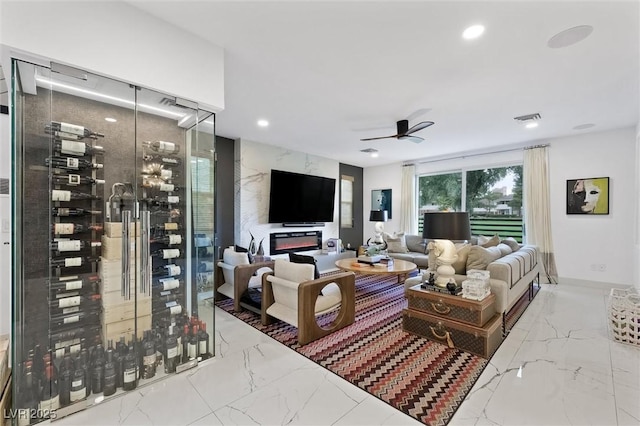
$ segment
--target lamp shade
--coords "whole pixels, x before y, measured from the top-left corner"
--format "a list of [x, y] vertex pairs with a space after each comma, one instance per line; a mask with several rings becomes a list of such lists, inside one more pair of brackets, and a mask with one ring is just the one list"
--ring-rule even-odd
[[370, 218], [369, 220], [373, 222], [386, 222], [388, 219], [388, 211], [386, 210], [371, 210], [370, 213]]
[[471, 239], [469, 216], [468, 212], [432, 212], [424, 214], [423, 231], [422, 238], [429, 239], [464, 240]]

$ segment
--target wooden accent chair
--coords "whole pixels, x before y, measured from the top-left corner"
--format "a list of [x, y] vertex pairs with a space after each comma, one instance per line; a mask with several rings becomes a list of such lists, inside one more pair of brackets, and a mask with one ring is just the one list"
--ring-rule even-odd
[[[322, 337], [353, 323], [355, 318], [355, 274], [351, 272], [342, 273], [314, 280], [314, 265], [293, 263], [283, 259], [276, 259], [273, 272], [262, 274], [262, 324], [266, 325], [272, 322], [274, 317], [298, 328], [298, 343], [303, 345]], [[336, 317], [328, 327], [322, 327], [317, 324], [316, 316], [339, 309]]]
[[244, 292], [251, 288], [260, 288], [262, 284], [262, 274], [272, 271], [274, 265], [274, 261], [261, 262], [250, 264], [247, 253], [237, 252], [231, 247], [225, 249], [223, 253], [223, 260], [218, 263], [216, 268], [215, 291], [215, 299], [220, 301], [220, 296], [225, 296], [234, 300], [234, 309], [237, 313], [242, 310], [240, 303], [240, 299]]

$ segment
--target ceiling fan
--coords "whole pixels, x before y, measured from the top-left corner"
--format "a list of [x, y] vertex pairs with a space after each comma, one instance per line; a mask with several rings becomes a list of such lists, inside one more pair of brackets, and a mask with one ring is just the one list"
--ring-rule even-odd
[[417, 124], [409, 128], [409, 124], [408, 120], [401, 120], [396, 123], [397, 125], [397, 134], [388, 136], [368, 138], [361, 139], [361, 141], [366, 141], [390, 138], [396, 138], [400, 140], [407, 140], [416, 143], [420, 143], [425, 139], [420, 137], [411, 135], [412, 134], [430, 126], [435, 123], [431, 121], [424, 121]]

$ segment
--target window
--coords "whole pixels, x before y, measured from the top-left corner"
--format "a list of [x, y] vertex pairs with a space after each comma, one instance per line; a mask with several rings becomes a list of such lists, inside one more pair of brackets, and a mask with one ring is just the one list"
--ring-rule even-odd
[[423, 213], [431, 211], [466, 211], [470, 212], [471, 230], [473, 235], [493, 235], [497, 233], [502, 237], [513, 236], [517, 241], [522, 242], [523, 231], [522, 210], [522, 165], [518, 165], [471, 170], [431, 175], [418, 176], [419, 232], [422, 232]]
[[341, 175], [340, 206], [340, 226], [343, 228], [353, 228], [353, 187], [354, 177], [345, 175]]

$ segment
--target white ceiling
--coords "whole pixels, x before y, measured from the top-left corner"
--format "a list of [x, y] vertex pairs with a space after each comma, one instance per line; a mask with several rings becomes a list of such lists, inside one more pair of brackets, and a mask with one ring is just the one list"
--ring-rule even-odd
[[[137, 7], [225, 48], [225, 110], [216, 116], [217, 135], [233, 138], [242, 138], [319, 155], [363, 167], [484, 149], [529, 144], [549, 138], [637, 125], [639, 114], [639, 26], [640, 10], [638, 1], [486, 1], [356, 2], [130, 1]], [[421, 144], [391, 139], [361, 143], [361, 138], [395, 134], [395, 121], [410, 117], [410, 126], [426, 119], [436, 124], [416, 134], [427, 139]], [[580, 25], [592, 25], [593, 33], [581, 42], [559, 50], [547, 47], [548, 40], [558, 32]], [[462, 40], [461, 33], [467, 26], [481, 22], [487, 29], [478, 40]], [[540, 112], [539, 128], [527, 130], [512, 117]], [[381, 151], [377, 160], [359, 150], [371, 147]], [[255, 126], [258, 118], [266, 118], [272, 124], [266, 129]], [[572, 129], [587, 122], [596, 126], [586, 130]]]

